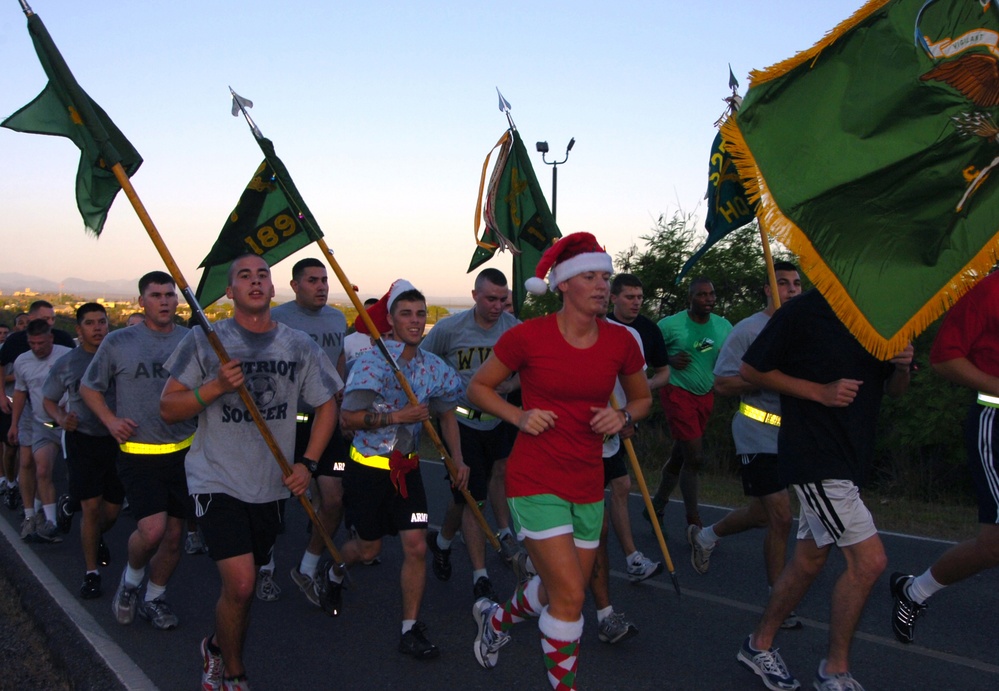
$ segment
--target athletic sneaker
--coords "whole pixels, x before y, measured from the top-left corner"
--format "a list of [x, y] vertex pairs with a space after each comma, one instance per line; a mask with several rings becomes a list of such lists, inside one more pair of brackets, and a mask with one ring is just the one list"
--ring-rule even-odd
[[234, 679], [223, 678], [222, 689], [224, 691], [250, 691], [250, 686], [247, 677], [244, 675]]
[[187, 533], [185, 540], [185, 552], [189, 555], [198, 555], [207, 553], [208, 549], [200, 529], [196, 531]]
[[486, 598], [490, 600], [496, 600], [496, 595], [489, 578], [484, 575], [476, 580], [473, 587], [473, 597], [477, 600], [482, 598]]
[[153, 600], [141, 602], [138, 607], [138, 612], [141, 617], [151, 623], [153, 627], [162, 630], [171, 630], [177, 627], [179, 623], [178, 617], [173, 613], [171, 608], [166, 601], [159, 597]]
[[202, 691], [219, 691], [222, 687], [222, 680], [224, 668], [221, 653], [215, 654], [208, 648], [209, 638], [208, 636], [201, 641], [200, 647], [203, 660], [202, 677]]
[[112, 601], [111, 606], [111, 610], [119, 624], [127, 625], [133, 622], [138, 604], [138, 588], [127, 584], [124, 579], [126, 573], [123, 571], [119, 584]]
[[779, 628], [786, 630], [793, 630], [800, 629], [804, 626], [795, 611], [792, 611], [781, 624]]
[[477, 626], [477, 632], [473, 646], [475, 656], [480, 665], [487, 669], [495, 667], [498, 661], [498, 651], [512, 640], [508, 632], [499, 632], [492, 625], [490, 621], [496, 611], [500, 608], [499, 604], [483, 598], [474, 602], [472, 614]]
[[892, 628], [895, 636], [899, 641], [907, 644], [912, 642], [914, 637], [914, 628], [917, 617], [923, 613], [928, 606], [924, 603], [917, 603], [907, 594], [907, 586], [915, 577], [898, 572], [894, 572], [890, 579], [890, 589], [894, 602], [892, 614]]
[[702, 529], [699, 525], [691, 523], [687, 529], [687, 540], [691, 548], [691, 563], [695, 571], [702, 575], [707, 573], [711, 555], [717, 543], [710, 547], [706, 547], [699, 542], [697, 538]]
[[111, 561], [110, 551], [103, 539], [100, 539], [97, 551], [97, 561], [100, 566], [108, 566]]
[[663, 571], [664, 567], [661, 562], [654, 562], [646, 557], [641, 552], [637, 552], [634, 558], [627, 562], [627, 572], [630, 582], [634, 584], [655, 576], [659, 574]]
[[412, 656], [418, 659], [431, 659], [439, 657], [440, 653], [439, 648], [430, 642], [427, 637], [427, 630], [426, 625], [422, 622], [416, 621], [411, 629], [401, 636], [400, 642], [398, 648], [401, 653]]
[[823, 659], [820, 663], [813, 686], [816, 691], [864, 691], [862, 686], [855, 680], [849, 672], [842, 673], [829, 676], [823, 674], [826, 661]]
[[515, 536], [511, 533], [507, 533], [499, 540], [500, 544], [500, 551], [501, 555], [506, 562], [511, 565], [521, 551], [521, 547]]
[[27, 542], [33, 542], [36, 528], [34, 517], [30, 518], [25, 518], [22, 522], [20, 530], [20, 535], [21, 539]]
[[292, 567], [290, 574], [292, 579], [310, 603], [317, 607], [321, 607], [319, 587], [315, 579], [308, 575], [301, 573], [297, 567]]
[[14, 511], [18, 509], [22, 501], [19, 489], [18, 483], [16, 482], [8, 485], [8, 491], [5, 500], [5, 505], [9, 510]]
[[630, 622], [625, 617], [623, 613], [619, 612], [614, 612], [599, 623], [598, 630], [598, 637], [603, 642], [613, 644], [626, 640], [633, 637], [639, 633], [638, 629]]
[[72, 526], [72, 522], [74, 514], [70, 506], [70, 494], [63, 494], [58, 497], [56, 508], [56, 525], [63, 534], [68, 534]]
[[281, 589], [273, 579], [273, 573], [271, 570], [261, 569], [258, 573], [256, 585], [256, 597], [260, 600], [269, 602], [278, 600], [281, 593]]
[[536, 573], [529, 561], [529, 556], [526, 551], [519, 551], [511, 565], [519, 583], [524, 583], [531, 579]]
[[98, 598], [102, 595], [101, 578], [100, 573], [86, 573], [79, 592], [82, 599], [93, 599]]
[[36, 542], [51, 543], [59, 543], [64, 540], [59, 530], [53, 522], [45, 520], [40, 526], [36, 527], [34, 538]]
[[450, 562], [451, 548], [444, 549], [440, 548], [437, 543], [437, 537], [440, 531], [428, 531], [426, 538], [427, 544], [432, 556], [432, 570], [436, 578], [441, 581], [448, 581], [452, 574], [452, 566]]
[[342, 604], [342, 593], [344, 586], [343, 582], [338, 583], [330, 579], [328, 573], [328, 561], [324, 568], [322, 564], [318, 572], [320, 575], [316, 580], [318, 585], [320, 604], [323, 610], [329, 615], [335, 617], [339, 615]]
[[760, 677], [766, 687], [774, 691], [791, 691], [800, 688], [800, 683], [790, 674], [777, 649], [773, 648], [766, 651], [757, 651], [750, 647], [751, 636], [747, 636], [737, 655], [737, 660], [752, 672]]

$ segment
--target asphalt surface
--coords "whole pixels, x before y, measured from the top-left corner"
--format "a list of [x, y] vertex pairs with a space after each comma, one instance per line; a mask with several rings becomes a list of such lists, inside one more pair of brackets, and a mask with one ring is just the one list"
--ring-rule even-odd
[[[354, 567], [341, 616], [332, 619], [306, 602], [287, 574], [298, 562], [306, 542], [304, 513], [299, 505], [289, 502], [288, 529], [277, 545], [277, 581], [284, 591], [278, 602], [254, 602], [246, 650], [248, 672], [254, 688], [425, 689], [547, 688], [536, 625], [528, 621], [513, 629], [513, 642], [502, 650], [497, 668], [480, 669], [473, 656], [471, 567], [460, 543], [453, 551], [454, 576], [447, 583], [437, 581], [429, 570], [421, 617], [442, 654], [438, 661], [416, 661], [399, 654], [399, 540], [386, 539], [381, 565]], [[217, 573], [208, 556], [183, 557], [166, 595], [182, 621], [176, 630], [162, 633], [138, 618], [130, 627], [115, 623], [109, 604], [124, 563], [125, 542], [135, 523], [126, 513], [108, 536], [113, 562], [103, 572], [105, 594], [101, 599], [84, 601], [77, 594], [83, 573], [77, 522], [62, 544], [28, 546], [17, 537], [18, 516], [0, 507], [0, 555], [13, 592], [3, 596], [24, 603], [48, 658], [32, 655], [30, 662], [53, 672], [55, 681], [15, 681], [0, 670], [0, 688], [190, 689], [198, 685], [200, 670], [199, 640], [213, 629], [213, 610], [219, 587]], [[708, 575], [697, 575], [690, 565], [679, 506], [674, 503], [667, 512], [668, 542], [683, 595], [678, 598], [667, 573], [636, 586], [627, 582], [621, 550], [611, 538], [612, 600], [642, 632], [637, 637], [613, 646], [599, 642], [592, 602], [587, 603], [578, 682], [579, 689], [758, 689], [763, 685], [734, 659], [742, 641], [755, 625], [767, 597], [759, 531], [726, 538], [715, 551]], [[866, 689], [995, 689], [999, 683], [999, 667], [992, 630], [999, 607], [999, 571], [981, 574], [936, 596], [916, 629], [917, 644], [899, 645], [891, 635], [888, 577], [893, 570], [921, 572], [948, 543], [883, 533], [890, 563], [868, 602], [853, 646], [852, 671]], [[826, 645], [830, 592], [844, 561], [836, 551], [798, 609], [805, 628], [779, 634], [776, 644], [792, 672], [809, 688]], [[421, 465], [430, 498], [432, 524], [441, 520], [447, 499], [441, 464], [424, 461]], [[640, 516], [641, 499], [634, 495], [630, 507], [636, 542], [645, 554], [662, 560], [649, 526]], [[505, 598], [515, 586], [514, 576], [493, 553], [486, 562], [497, 591]], [[720, 519], [725, 509], [702, 507], [705, 522]], [[0, 627], [11, 629], [6, 613], [0, 609]]]

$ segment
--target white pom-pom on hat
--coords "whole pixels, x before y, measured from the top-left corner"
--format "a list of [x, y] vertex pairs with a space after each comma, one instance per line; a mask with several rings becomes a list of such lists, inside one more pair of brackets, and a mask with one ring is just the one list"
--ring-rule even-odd
[[525, 286], [528, 292], [537, 296], [542, 296], [548, 291], [548, 285], [544, 279], [535, 276], [527, 279], [525, 282]]

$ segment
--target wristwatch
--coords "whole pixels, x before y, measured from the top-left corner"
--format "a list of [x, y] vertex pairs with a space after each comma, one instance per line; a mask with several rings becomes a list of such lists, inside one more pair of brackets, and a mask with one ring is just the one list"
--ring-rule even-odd
[[633, 424], [633, 419], [631, 413], [626, 409], [622, 408], [621, 411], [624, 415], [625, 420], [624, 425], [625, 427], [629, 426]]
[[310, 473], [310, 474], [314, 476], [318, 469], [318, 462], [307, 458], [302, 456], [295, 460], [295, 464], [302, 464], [306, 466]]

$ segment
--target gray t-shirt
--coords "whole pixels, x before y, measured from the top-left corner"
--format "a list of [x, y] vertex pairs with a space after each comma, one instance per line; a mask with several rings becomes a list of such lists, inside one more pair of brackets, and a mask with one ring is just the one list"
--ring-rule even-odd
[[[271, 319], [293, 328], [307, 333], [320, 347], [335, 368], [343, 352], [346, 329], [346, 318], [340, 310], [325, 305], [320, 310], [307, 310], [296, 302], [292, 301], [271, 309]], [[314, 408], [303, 401], [299, 401], [298, 410], [304, 413], [311, 413]]]
[[115, 406], [111, 408], [117, 416], [135, 421], [138, 426], [129, 441], [150, 444], [164, 444], [182, 441], [193, 434], [197, 423], [194, 419], [168, 425], [160, 415], [159, 404], [161, 394], [169, 374], [163, 365], [190, 329], [176, 325], [168, 332], [152, 331], [144, 323], [117, 330], [107, 335], [99, 347], [81, 382], [84, 386], [105, 394], [113, 384], [115, 388]]
[[[109, 436], [109, 431], [83, 401], [79, 393], [80, 382], [94, 355], [80, 346], [58, 360], [50, 371], [43, 387], [44, 398], [59, 402], [66, 396], [64, 407], [66, 411], [76, 413], [78, 420], [77, 431], [92, 436]], [[115, 409], [113, 387], [105, 396], [110, 408]]]
[[[281, 324], [261, 335], [242, 328], [232, 318], [214, 324], [215, 331], [231, 357], [240, 361], [246, 378], [245, 383], [286, 458], [292, 462], [295, 447], [296, 401], [303, 400], [314, 408], [331, 399], [343, 386], [343, 382], [317, 344], [304, 333]], [[247, 503], [263, 503], [285, 498], [290, 495], [282, 482], [281, 470], [237, 392], [229, 392], [199, 412], [197, 432], [184, 463], [190, 494], [225, 493]], [[186, 387], [193, 389], [217, 378], [220, 362], [200, 327], [195, 327], [164, 365], [171, 375]]]
[[[439, 321], [420, 344], [421, 349], [436, 354], [447, 362], [461, 376], [462, 390], [457, 405], [467, 409], [474, 409], [467, 397], [468, 384], [475, 373], [491, 353], [493, 347], [503, 333], [519, 323], [519, 319], [504, 311], [497, 322], [489, 329], [482, 328], [476, 321], [473, 308]], [[480, 420], [471, 420], [458, 413], [457, 418], [460, 423], [479, 430], [492, 430], [502, 422], [497, 418], [484, 421]]]
[[59, 359], [70, 353], [72, 349], [54, 344], [51, 352], [45, 359], [39, 359], [30, 350], [18, 356], [13, 365], [16, 377], [15, 390], [24, 392], [28, 395], [31, 402], [31, 412], [26, 407], [22, 414], [33, 413], [35, 419], [43, 423], [52, 423], [52, 418], [45, 412], [43, 404], [43, 387], [46, 379], [52, 367], [57, 363]]
[[[769, 321], [770, 317], [766, 313], [761, 311], [742, 320], [734, 327], [722, 347], [713, 371], [715, 376], [737, 376], [745, 353]], [[732, 432], [737, 454], [767, 453], [776, 455], [779, 427], [752, 419], [737, 411], [732, 422]], [[779, 393], [768, 390], [760, 389], [740, 397], [741, 401], [755, 408], [780, 415], [781, 410]]]

